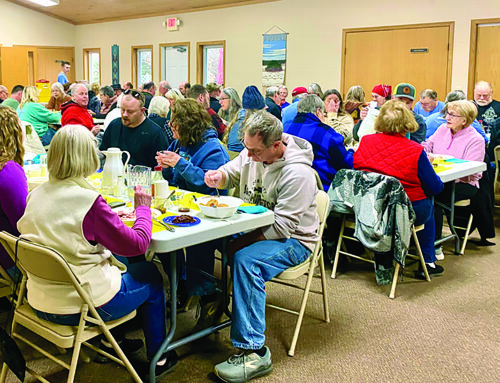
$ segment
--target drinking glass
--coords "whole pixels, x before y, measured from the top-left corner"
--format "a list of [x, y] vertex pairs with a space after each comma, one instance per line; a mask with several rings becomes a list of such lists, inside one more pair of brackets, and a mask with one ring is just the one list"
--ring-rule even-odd
[[127, 172], [127, 185], [128, 189], [129, 197], [133, 199], [134, 195], [134, 187], [140, 185], [144, 189], [146, 193], [151, 194], [151, 179], [152, 175], [151, 172], [151, 168], [145, 166], [138, 165], [134, 166], [129, 166]]

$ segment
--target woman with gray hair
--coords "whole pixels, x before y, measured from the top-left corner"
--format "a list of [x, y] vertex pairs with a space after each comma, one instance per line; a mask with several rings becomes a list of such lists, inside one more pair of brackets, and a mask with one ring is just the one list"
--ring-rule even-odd
[[[466, 100], [467, 98], [465, 94], [462, 90], [452, 90], [446, 97], [444, 107], [440, 113], [435, 113], [431, 115], [425, 120], [427, 128], [426, 131], [426, 139], [429, 139], [436, 131], [441, 125], [446, 123], [445, 115], [446, 115], [448, 103], [455, 101], [462, 100]], [[490, 143], [489, 142], [489, 138], [485, 133], [481, 125], [476, 118], [471, 125], [483, 138], [486, 144]]]
[[48, 103], [47, 102], [46, 108], [52, 111], [60, 111], [60, 107], [63, 103], [71, 100], [70, 96], [65, 94], [63, 84], [56, 82], [51, 85], [51, 96]]
[[[110, 321], [120, 318], [137, 309], [142, 319], [142, 327], [145, 335], [147, 356], [149, 360], [153, 358], [166, 336], [166, 309], [162, 275], [153, 263], [143, 261], [125, 265], [112, 254], [117, 254], [123, 257], [131, 257], [144, 254], [148, 247], [152, 236], [151, 198], [139, 185], [135, 189], [134, 199], [136, 218], [133, 228], [126, 226], [98, 192], [85, 179], [99, 168], [99, 160], [95, 139], [86, 127], [79, 125], [67, 125], [59, 130], [53, 138], [47, 161], [50, 180], [33, 190], [28, 199], [25, 212], [17, 224], [22, 238], [55, 249], [65, 259], [78, 279], [86, 283], [97, 310], [104, 321]], [[28, 302], [40, 318], [63, 325], [77, 325], [80, 320], [81, 302], [69, 285], [51, 283], [28, 274]], [[156, 379], [165, 374], [177, 361], [175, 351], [163, 355], [155, 371]]]
[[228, 88], [223, 89], [219, 98], [219, 102], [221, 106], [218, 112], [219, 115], [222, 119], [225, 125], [227, 125], [237, 117], [239, 111], [241, 110], [242, 104], [241, 100], [236, 90], [233, 88], [228, 87]]
[[172, 131], [169, 125], [169, 120], [167, 120], [167, 116], [170, 111], [170, 103], [165, 97], [161, 96], [154, 96], [151, 100], [149, 108], [149, 112], [148, 117], [150, 119], [159, 126], [160, 126], [165, 133], [167, 137], [167, 142], [169, 146], [174, 140]]
[[350, 114], [345, 112], [341, 95], [339, 91], [335, 89], [328, 89], [324, 94], [323, 101], [324, 103], [326, 116], [325, 123], [329, 125], [337, 132], [341, 134], [344, 138], [344, 146], [350, 146], [353, 142], [353, 131], [354, 121]]

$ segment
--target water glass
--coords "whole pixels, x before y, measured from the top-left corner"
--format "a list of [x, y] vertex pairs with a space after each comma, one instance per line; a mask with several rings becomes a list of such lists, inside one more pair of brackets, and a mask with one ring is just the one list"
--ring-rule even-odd
[[134, 187], [140, 185], [144, 189], [146, 193], [151, 194], [151, 179], [152, 175], [151, 168], [145, 166], [137, 165], [135, 166], [129, 166], [127, 172], [127, 184], [129, 195], [129, 197], [133, 199], [134, 193]]

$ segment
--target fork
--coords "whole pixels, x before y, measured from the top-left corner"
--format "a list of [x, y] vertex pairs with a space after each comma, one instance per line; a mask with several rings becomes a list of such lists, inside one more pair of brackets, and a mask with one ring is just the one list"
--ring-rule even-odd
[[175, 229], [172, 227], [162, 222], [154, 217], [152, 217], [152, 220], [157, 223], [161, 225], [167, 229], [168, 231], [175, 232]]

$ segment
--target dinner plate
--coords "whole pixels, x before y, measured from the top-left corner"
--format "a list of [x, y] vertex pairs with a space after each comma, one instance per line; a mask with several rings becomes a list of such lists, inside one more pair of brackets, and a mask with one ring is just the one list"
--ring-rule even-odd
[[[120, 207], [113, 210], [119, 214], [122, 213], [128, 214], [133, 213], [135, 209], [132, 207]], [[152, 217], [156, 218], [160, 216], [162, 214], [160, 210], [152, 208], [151, 209], [151, 213]], [[124, 218], [120, 217], [123, 223], [124, 222], [135, 222], [136, 216], [135, 218], [135, 214], [133, 218]]]
[[195, 220], [195, 222], [189, 223], [176, 223], [172, 222], [173, 219], [177, 217], [178, 216], [172, 215], [174, 216], [168, 216], [163, 219], [163, 223], [164, 222], [167, 224], [180, 227], [187, 227], [194, 226], [200, 223], [201, 221], [198, 217], [194, 216], [190, 216]]

